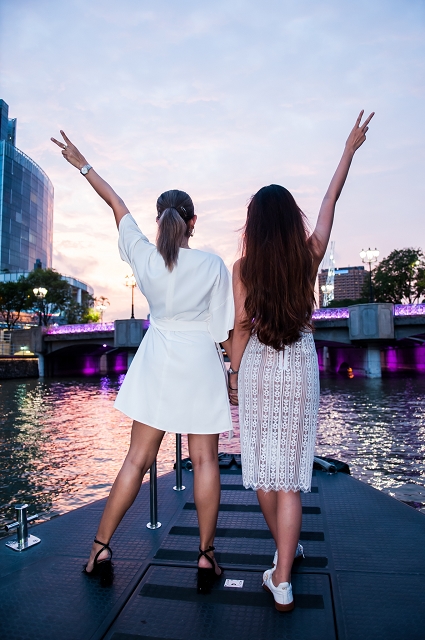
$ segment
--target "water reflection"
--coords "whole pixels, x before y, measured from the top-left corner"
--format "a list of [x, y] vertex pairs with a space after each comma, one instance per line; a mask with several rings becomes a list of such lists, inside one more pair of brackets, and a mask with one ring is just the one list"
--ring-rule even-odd
[[321, 381], [320, 422], [316, 450], [318, 454], [326, 455], [346, 461], [350, 467], [352, 475], [402, 499], [411, 495], [410, 502], [425, 502], [422, 498], [425, 481], [424, 451], [425, 447], [425, 378], [399, 378], [376, 380], [356, 379], [352, 380], [326, 379]]
[[[13, 503], [25, 501], [32, 505], [31, 512], [62, 513], [107, 495], [128, 448], [131, 421], [111, 407], [123, 376], [106, 376], [101, 378], [2, 381], [0, 388], [1, 430], [0, 523], [13, 518]], [[322, 379], [322, 387], [319, 428], [316, 452], [346, 461], [350, 466], [353, 475], [418, 506], [425, 503], [424, 479], [425, 419], [424, 395], [425, 379], [402, 379], [370, 380], [356, 379]], [[174, 463], [175, 436], [167, 433], [158, 458], [159, 474], [170, 472]], [[229, 441], [226, 435], [220, 439], [220, 450], [239, 452], [237, 412], [232, 409], [236, 437]], [[186, 438], [183, 438], [183, 456], [187, 455]]]

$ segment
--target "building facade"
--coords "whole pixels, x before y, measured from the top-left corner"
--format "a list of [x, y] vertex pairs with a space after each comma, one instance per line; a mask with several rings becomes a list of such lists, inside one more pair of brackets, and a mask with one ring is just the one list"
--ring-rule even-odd
[[[352, 267], [344, 267], [339, 269], [335, 269], [334, 288], [334, 300], [342, 300], [346, 299], [355, 300], [361, 298], [365, 279], [368, 275], [368, 273], [363, 266], [356, 266]], [[319, 303], [321, 308], [323, 305], [323, 292], [321, 287], [326, 284], [328, 269], [322, 269], [318, 276], [319, 284]]]
[[1, 272], [22, 272], [31, 271], [36, 263], [44, 268], [52, 268], [53, 230], [53, 208], [54, 192], [52, 183], [42, 169], [30, 158], [16, 147], [16, 119], [9, 119], [8, 114], [9, 106], [0, 99], [0, 231], [1, 235], [0, 254], [0, 268]]

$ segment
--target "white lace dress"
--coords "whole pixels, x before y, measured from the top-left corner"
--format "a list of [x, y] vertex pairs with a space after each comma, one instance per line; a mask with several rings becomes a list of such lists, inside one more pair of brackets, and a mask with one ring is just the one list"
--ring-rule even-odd
[[312, 333], [303, 333], [298, 341], [287, 347], [282, 351], [278, 351], [261, 343], [255, 335], [251, 336], [243, 356], [238, 377], [239, 395], [239, 410], [243, 479], [244, 487], [256, 489], [310, 492], [319, 402], [319, 375], [317, 357]]

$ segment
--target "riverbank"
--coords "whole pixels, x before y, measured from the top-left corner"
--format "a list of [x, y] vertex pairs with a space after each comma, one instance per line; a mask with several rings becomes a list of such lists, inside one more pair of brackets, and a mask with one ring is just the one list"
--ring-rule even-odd
[[[128, 448], [131, 421], [112, 407], [123, 376], [105, 376], [97, 378], [73, 378], [5, 380], [0, 383], [0, 524], [14, 519], [13, 504], [24, 501], [31, 505], [30, 513], [38, 512], [47, 518], [90, 503], [107, 495]], [[346, 461], [349, 465], [353, 476], [420, 509], [424, 509], [425, 463], [423, 453], [425, 449], [425, 378], [371, 379], [321, 378], [321, 398], [316, 453]], [[170, 472], [175, 458], [175, 436], [166, 434], [158, 459], [159, 475]], [[240, 452], [237, 410], [232, 409], [235, 437], [229, 440], [226, 434], [220, 438], [220, 451]], [[183, 437], [183, 457], [187, 456], [187, 440]]]
[[0, 356], [0, 380], [26, 378], [39, 378], [38, 357], [22, 356]]

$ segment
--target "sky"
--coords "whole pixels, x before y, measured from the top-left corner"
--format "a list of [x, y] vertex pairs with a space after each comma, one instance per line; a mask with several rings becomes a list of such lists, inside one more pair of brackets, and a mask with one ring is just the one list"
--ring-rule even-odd
[[[376, 112], [366, 142], [356, 154], [344, 191], [338, 203], [332, 237], [336, 244], [336, 267], [359, 265], [361, 248], [378, 247], [382, 258], [397, 248], [425, 246], [424, 120], [425, 8], [424, 0], [379, 0], [369, 1], [318, 0], [179, 0], [66, 0], [2, 0], [0, 7], [0, 95], [9, 105], [9, 116], [18, 118], [17, 145], [43, 168], [55, 187], [53, 268], [83, 280], [111, 302], [104, 319], [129, 318], [131, 297], [123, 278], [132, 271], [118, 256], [116, 227], [111, 212], [76, 170], [66, 163], [50, 139], [63, 129], [88, 160], [121, 196], [149, 239], [156, 240], [155, 199], [164, 191], [175, 187], [187, 191], [194, 201], [198, 219], [191, 247], [220, 254], [230, 269], [238, 255], [240, 232], [250, 197], [264, 185], [277, 182], [290, 190], [314, 227], [320, 204], [360, 109]], [[136, 317], [147, 317], [147, 303], [139, 291], [135, 291]]]

